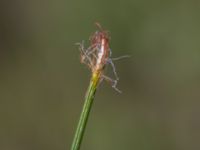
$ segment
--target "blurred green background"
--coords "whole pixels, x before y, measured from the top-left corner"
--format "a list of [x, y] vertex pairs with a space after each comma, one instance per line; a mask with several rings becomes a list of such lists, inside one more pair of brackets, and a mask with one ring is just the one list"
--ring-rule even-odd
[[111, 34], [111, 48], [113, 52], [113, 57], [129, 54], [131, 58], [115, 62], [120, 79], [118, 87], [124, 92], [120, 95], [105, 82], [99, 87], [82, 145], [82, 150], [196, 150], [200, 149], [200, 74], [200, 2], [195, 0], [170, 0], [166, 1], [152, 0], [126, 0], [122, 1], [106, 0], [87, 0], [83, 1], [73, 0], [0, 0], [0, 150], [69, 150], [84, 100], [84, 96], [90, 79], [90, 72], [85, 66], [80, 64], [78, 47], [74, 43], [88, 40], [89, 36], [96, 30], [94, 22], [99, 21], [105, 29], [109, 30]]

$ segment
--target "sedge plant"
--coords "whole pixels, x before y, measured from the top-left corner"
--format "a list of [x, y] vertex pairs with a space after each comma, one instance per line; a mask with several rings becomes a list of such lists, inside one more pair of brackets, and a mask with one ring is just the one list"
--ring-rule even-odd
[[[88, 48], [84, 48], [84, 43], [78, 43], [80, 52], [81, 54], [81, 63], [85, 64], [90, 70], [92, 74], [91, 77], [89, 86], [86, 94], [85, 99], [84, 105], [82, 110], [78, 124], [74, 137], [71, 148], [71, 150], [79, 150], [81, 146], [82, 141], [86, 127], [90, 111], [91, 110], [97, 88], [100, 83], [104, 80], [105, 80], [110, 83], [115, 90], [119, 92], [121, 92], [116, 86], [119, 79], [116, 72], [114, 64], [112, 60], [118, 60], [116, 59], [111, 59], [111, 50], [109, 46], [109, 42], [110, 38], [108, 32], [102, 29], [102, 28], [99, 23], [96, 23], [96, 27], [97, 26], [99, 30], [94, 33], [90, 38], [90, 44], [91, 44]], [[109, 63], [113, 69], [113, 72], [115, 76], [115, 80], [105, 75], [104, 72], [105, 68]]]

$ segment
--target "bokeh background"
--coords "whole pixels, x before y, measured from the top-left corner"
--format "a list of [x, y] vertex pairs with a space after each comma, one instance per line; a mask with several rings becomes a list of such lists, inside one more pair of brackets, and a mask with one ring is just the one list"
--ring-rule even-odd
[[82, 150], [200, 150], [200, 28], [200, 2], [196, 0], [170, 0], [166, 1], [152, 0], [125, 0], [121, 1], [111, 0], [84, 0], [0, 0], [0, 150], [69, 150], [84, 100], [85, 93], [90, 80], [90, 71], [79, 62], [79, 52], [75, 42], [87, 41], [90, 35], [96, 30], [93, 22], [99, 21], [104, 28], [110, 31], [111, 37], [111, 47], [114, 57], [128, 54], [133, 57], [115, 62], [120, 79], [118, 87], [124, 92], [120, 95], [106, 83], [102, 83], [98, 90], [82, 145]]

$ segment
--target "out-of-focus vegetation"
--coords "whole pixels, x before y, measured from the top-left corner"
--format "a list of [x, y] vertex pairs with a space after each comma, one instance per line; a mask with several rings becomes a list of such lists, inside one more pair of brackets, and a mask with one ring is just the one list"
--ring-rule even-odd
[[1, 0], [0, 5], [0, 150], [69, 150], [82, 106], [84, 97], [90, 77], [90, 71], [84, 66], [79, 63], [79, 52], [74, 43], [86, 40], [95, 30], [94, 22], [99, 21], [103, 27], [109, 30], [111, 34], [111, 48], [115, 57], [127, 54], [132, 55], [131, 59], [126, 59], [116, 62], [117, 71], [120, 77], [119, 88], [123, 91], [121, 95], [115, 92], [108, 84], [104, 83], [99, 87], [87, 128], [82, 150], [194, 150], [200, 149], [200, 121], [199, 117], [200, 113], [200, 24], [200, 2], [193, 0], [188, 1], [184, 0], [163, 1], [153, 0], [126, 0], [122, 1], [92, 0], [79, 1], [63, 0], [46, 1], [42, 0], [32, 0], [28, 1], [18, 0], [13, 1]]

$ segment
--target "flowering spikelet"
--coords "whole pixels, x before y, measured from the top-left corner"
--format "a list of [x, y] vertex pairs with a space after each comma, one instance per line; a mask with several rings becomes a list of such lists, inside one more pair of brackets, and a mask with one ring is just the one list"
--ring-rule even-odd
[[[81, 63], [83, 63], [87, 65], [91, 71], [94, 79], [99, 78], [99, 79], [109, 81], [107, 82], [111, 83], [112, 87], [119, 92], [121, 91], [116, 88], [117, 82], [119, 79], [116, 72], [114, 64], [112, 61], [111, 56], [111, 50], [109, 46], [110, 37], [109, 36], [108, 31], [103, 30], [100, 24], [98, 23], [96, 23], [96, 27], [97, 26], [99, 30], [94, 33], [90, 38], [90, 44], [91, 44], [88, 48], [84, 48], [84, 44], [83, 42], [78, 44], [80, 47], [79, 47], [81, 54]], [[115, 79], [113, 79], [103, 74], [104, 70], [104, 69], [109, 63], [113, 69], [113, 72], [115, 76]]]

